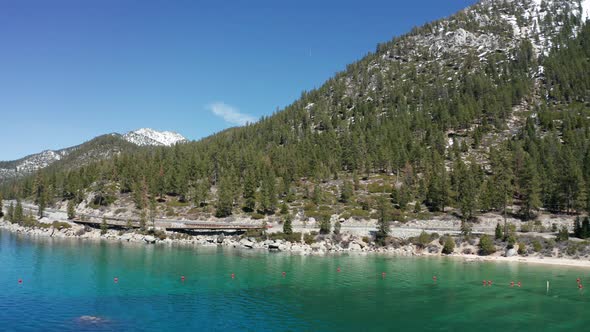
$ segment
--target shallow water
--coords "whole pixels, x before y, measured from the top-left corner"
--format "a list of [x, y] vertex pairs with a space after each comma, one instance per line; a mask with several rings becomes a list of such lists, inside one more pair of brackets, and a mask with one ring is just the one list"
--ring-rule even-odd
[[[36, 239], [0, 231], [0, 331], [121, 331], [237, 330], [262, 331], [306, 330], [346, 330], [513, 331], [585, 330], [590, 320], [585, 308], [590, 298], [590, 293], [577, 287], [576, 277], [590, 280], [590, 270], [571, 267], [553, 267], [515, 263], [472, 263], [446, 258], [409, 258], [372, 255], [343, 255], [324, 257], [303, 257], [294, 255], [222, 248], [152, 246], [71, 240]], [[510, 287], [510, 281], [522, 281], [522, 288]], [[493, 286], [482, 287], [482, 279], [493, 280]], [[546, 280], [551, 286], [547, 293]]]

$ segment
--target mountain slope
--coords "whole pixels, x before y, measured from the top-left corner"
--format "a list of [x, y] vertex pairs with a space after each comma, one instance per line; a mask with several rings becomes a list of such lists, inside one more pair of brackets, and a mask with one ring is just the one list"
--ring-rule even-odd
[[26, 176], [40, 169], [42, 169], [60, 160], [66, 160], [61, 164], [73, 163], [79, 165], [85, 164], [91, 161], [103, 159], [116, 155], [124, 151], [132, 149], [131, 144], [139, 146], [171, 146], [175, 144], [188, 142], [183, 136], [177, 133], [166, 131], [162, 132], [147, 128], [131, 131], [123, 135], [114, 133], [109, 135], [100, 136], [82, 144], [54, 151], [48, 150], [13, 161], [0, 161], [0, 181]]
[[[39, 174], [51, 180], [57, 198], [82, 200], [88, 195], [110, 196], [106, 201], [116, 201], [119, 194], [132, 193], [138, 210], [150, 206], [148, 201], [173, 199], [190, 206], [192, 212], [224, 217], [239, 212], [269, 214], [276, 211], [281, 200], [286, 210], [300, 216], [322, 216], [328, 212], [348, 216], [375, 217], [385, 201], [395, 208], [394, 217], [397, 221], [420, 216], [426, 206], [431, 213], [451, 211], [471, 221], [477, 213], [489, 211], [512, 212], [528, 219], [542, 209], [560, 212], [577, 212], [590, 208], [590, 196], [586, 184], [590, 184], [590, 132], [588, 94], [590, 29], [585, 22], [588, 10], [579, 0], [515, 0], [510, 1], [483, 1], [452, 16], [426, 25], [378, 46], [375, 52], [350, 65], [318, 89], [303, 93], [301, 98], [285, 109], [254, 124], [227, 130], [197, 142], [154, 150], [137, 150], [72, 171], [53, 168]], [[31, 180], [16, 187], [4, 189], [7, 196], [31, 196], [35, 189]]]

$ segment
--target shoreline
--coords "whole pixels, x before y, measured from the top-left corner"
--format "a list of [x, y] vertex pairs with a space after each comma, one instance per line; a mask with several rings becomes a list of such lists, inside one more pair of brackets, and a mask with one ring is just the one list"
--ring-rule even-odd
[[198, 246], [205, 247], [220, 246], [245, 250], [258, 249], [258, 250], [275, 251], [299, 255], [328, 256], [336, 254], [377, 254], [391, 256], [442, 258], [446, 257], [470, 263], [492, 262], [497, 263], [521, 263], [541, 265], [586, 268], [590, 268], [590, 260], [554, 257], [532, 256], [515, 256], [507, 257], [496, 254], [487, 256], [482, 256], [471, 254], [454, 253], [450, 255], [445, 255], [441, 253], [430, 253], [425, 249], [418, 249], [414, 244], [410, 244], [396, 248], [390, 247], [374, 247], [365, 243], [359, 238], [348, 234], [349, 245], [345, 248], [327, 239], [312, 244], [298, 243], [292, 243], [282, 240], [271, 240], [257, 241], [251, 238], [246, 238], [235, 235], [184, 235], [179, 238], [168, 238], [161, 240], [152, 235], [146, 235], [133, 232], [126, 232], [122, 234], [113, 230], [108, 230], [103, 236], [97, 228], [88, 230], [83, 226], [78, 225], [59, 230], [52, 227], [43, 228], [33, 227], [28, 227], [0, 220], [0, 229], [13, 233], [34, 237], [99, 241], [104, 240], [113, 243], [132, 243], [144, 245], [165, 245]]

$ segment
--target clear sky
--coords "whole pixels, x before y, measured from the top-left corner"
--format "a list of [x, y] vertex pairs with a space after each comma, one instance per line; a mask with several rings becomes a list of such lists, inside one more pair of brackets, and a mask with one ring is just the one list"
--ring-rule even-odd
[[0, 0], [0, 160], [11, 160], [46, 149], [55, 149], [71, 146], [105, 133], [124, 132], [143, 127], [176, 131], [191, 139], [198, 139], [228, 127], [267, 115], [293, 102], [303, 91], [318, 87], [333, 74], [375, 49], [376, 45], [426, 22], [447, 16], [475, 2], [475, 0], [426, 0], [396, 1], [390, 0], [338, 1], [280, 0], [265, 1], [79, 0]]

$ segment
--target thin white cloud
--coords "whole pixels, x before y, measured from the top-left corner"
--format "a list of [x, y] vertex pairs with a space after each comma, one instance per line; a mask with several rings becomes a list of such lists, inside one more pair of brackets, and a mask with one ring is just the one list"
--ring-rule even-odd
[[226, 104], [222, 102], [216, 102], [208, 105], [209, 110], [214, 114], [222, 118], [227, 122], [236, 125], [244, 125], [248, 123], [252, 123], [256, 121], [254, 117], [250, 115], [242, 113], [236, 108]]

